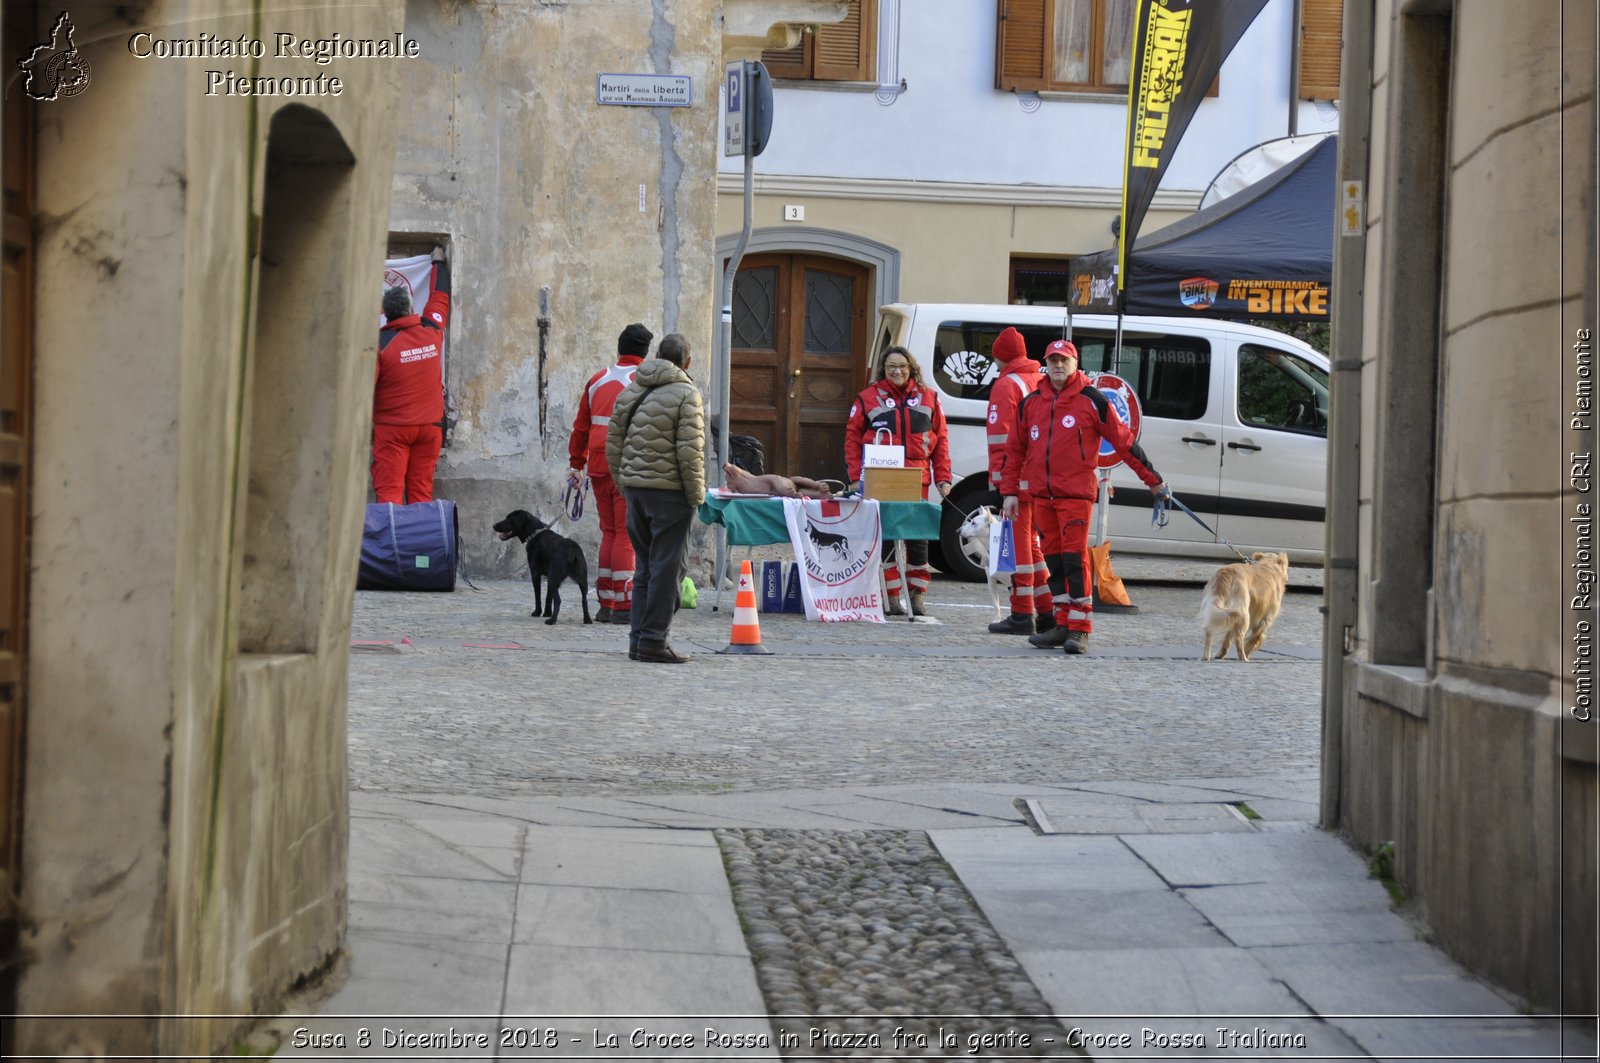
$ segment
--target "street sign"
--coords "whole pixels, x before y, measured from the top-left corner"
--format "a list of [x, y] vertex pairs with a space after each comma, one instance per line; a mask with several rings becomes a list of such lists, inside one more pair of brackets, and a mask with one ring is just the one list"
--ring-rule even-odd
[[692, 78], [686, 75], [669, 75], [602, 73], [597, 76], [597, 102], [605, 105], [687, 107], [692, 104]]
[[[1090, 376], [1089, 385], [1098, 389], [1105, 395], [1120, 418], [1128, 427], [1136, 441], [1141, 431], [1142, 415], [1137, 396], [1127, 382], [1114, 374], [1101, 373]], [[1112, 469], [1123, 461], [1108, 440], [1102, 438], [1096, 460], [1096, 467], [1100, 469]]]
[[746, 63], [740, 59], [727, 65], [725, 78], [726, 90], [725, 95], [724, 156], [741, 156], [745, 153], [746, 81]]

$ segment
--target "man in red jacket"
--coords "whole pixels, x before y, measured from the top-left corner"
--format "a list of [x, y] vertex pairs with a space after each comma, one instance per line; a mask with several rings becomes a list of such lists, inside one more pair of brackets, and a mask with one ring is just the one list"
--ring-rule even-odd
[[626, 528], [626, 500], [614, 482], [606, 458], [607, 432], [617, 397], [634, 378], [637, 367], [648, 353], [653, 334], [642, 324], [634, 323], [623, 330], [618, 339], [616, 364], [591, 376], [583, 389], [569, 442], [570, 483], [577, 483], [586, 466], [593, 489], [601, 531], [596, 588], [600, 608], [595, 621], [599, 623], [630, 623], [635, 555]]
[[433, 250], [431, 292], [422, 314], [414, 314], [409, 292], [403, 287], [390, 288], [383, 294], [382, 309], [387, 320], [380, 332], [373, 411], [373, 446], [371, 474], [378, 503], [424, 502], [432, 500], [434, 472], [442, 443], [441, 425], [445, 412], [442, 366], [442, 341], [449, 314], [449, 268], [441, 246]]
[[[1016, 427], [1016, 413], [1021, 402], [1036, 390], [1042, 375], [1039, 366], [1027, 354], [1024, 338], [1017, 329], [1008, 327], [997, 336], [990, 352], [1001, 373], [991, 387], [987, 422], [990, 487], [998, 496], [1005, 466], [1007, 447]], [[1010, 616], [987, 626], [990, 633], [1032, 635], [1053, 626], [1051, 595], [1044, 556], [1039, 544], [1031, 497], [1019, 497], [1013, 527], [1016, 567], [1012, 580]]]
[[1097, 495], [1096, 460], [1102, 438], [1108, 440], [1125, 463], [1158, 497], [1169, 490], [1108, 400], [1092, 387], [1078, 368], [1078, 351], [1069, 341], [1055, 341], [1046, 349], [1046, 374], [1035, 393], [1022, 401], [1016, 418], [1017, 430], [1011, 433], [1000, 487], [1005, 515], [1015, 519], [1021, 496], [1031, 496], [1048, 566], [1056, 627], [1029, 637], [1030, 644], [1043, 648], [1063, 647], [1066, 654], [1083, 654], [1091, 631], [1092, 594], [1091, 569], [1087, 543], [1089, 522]]

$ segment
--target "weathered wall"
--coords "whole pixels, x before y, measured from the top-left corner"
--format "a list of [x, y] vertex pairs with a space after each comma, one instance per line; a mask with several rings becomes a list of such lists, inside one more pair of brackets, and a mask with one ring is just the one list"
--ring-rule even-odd
[[[393, 153], [395, 62], [338, 60], [327, 66], [271, 57], [271, 34], [381, 38], [402, 26], [398, 4], [353, 8], [263, 4], [255, 16], [236, 2], [173, 2], [73, 9], [93, 80], [78, 97], [40, 105], [36, 417], [23, 900], [27, 923], [19, 1005], [24, 1013], [132, 1013], [149, 1019], [18, 1022], [17, 1049], [35, 1053], [197, 1053], [225, 1045], [235, 1021], [157, 1019], [159, 1015], [257, 1012], [338, 950], [344, 925], [347, 788], [344, 751], [345, 658], [357, 554], [374, 354], [373, 311], [352, 293], [380, 268]], [[197, 31], [268, 39], [266, 59], [137, 59], [127, 48], [132, 32], [192, 37]], [[206, 69], [222, 66], [247, 75], [338, 75], [341, 97], [205, 97]]]
[[[442, 233], [449, 238], [455, 296], [447, 375], [458, 418], [437, 473], [436, 493], [459, 504], [463, 566], [470, 574], [518, 575], [526, 570], [520, 551], [492, 536], [489, 525], [515, 507], [555, 516], [565, 474], [568, 434], [583, 381], [614, 360], [616, 337], [629, 322], [642, 321], [659, 337], [672, 330], [686, 334], [695, 356], [692, 374], [704, 388], [709, 380], [713, 313], [714, 175], [722, 35], [721, 0], [627, 0], [586, 4], [485, 6], [410, 0], [407, 27], [422, 43], [424, 61], [408, 86], [408, 96], [439, 102], [432, 113], [409, 112], [400, 134], [390, 220], [392, 233]], [[602, 72], [685, 74], [693, 79], [693, 104], [686, 108], [603, 106], [596, 102], [596, 76]], [[539, 419], [539, 292], [551, 288], [543, 421]], [[591, 553], [599, 540], [592, 512], [575, 534]]]
[[1359, 845], [1394, 842], [1396, 876], [1415, 897], [1438, 942], [1471, 967], [1546, 1009], [1593, 1011], [1597, 988], [1592, 959], [1596, 950], [1596, 727], [1568, 716], [1575, 702], [1570, 643], [1574, 490], [1568, 454], [1592, 445], [1565, 432], [1578, 329], [1594, 327], [1595, 124], [1594, 5], [1571, 1], [1520, 9], [1492, 3], [1420, 4], [1378, 0], [1345, 9], [1372, 22], [1374, 60], [1371, 83], [1345, 89], [1372, 93], [1364, 294], [1359, 349], [1339, 346], [1334, 358], [1361, 360], [1360, 490], [1335, 504], [1360, 507], [1359, 606], [1337, 725], [1339, 786], [1325, 807]]

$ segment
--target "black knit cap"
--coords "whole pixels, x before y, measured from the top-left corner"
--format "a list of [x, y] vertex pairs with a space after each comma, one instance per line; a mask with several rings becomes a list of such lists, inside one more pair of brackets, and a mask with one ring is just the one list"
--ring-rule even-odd
[[619, 354], [643, 357], [648, 354], [653, 335], [650, 330], [640, 323], [634, 323], [626, 327], [619, 337], [617, 350]]

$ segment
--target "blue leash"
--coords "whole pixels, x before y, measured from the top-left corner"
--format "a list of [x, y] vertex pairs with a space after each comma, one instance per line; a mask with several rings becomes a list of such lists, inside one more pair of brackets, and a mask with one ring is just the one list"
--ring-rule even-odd
[[1165, 528], [1169, 521], [1168, 505], [1175, 506], [1185, 513], [1222, 544], [1228, 547], [1242, 560], [1248, 563], [1251, 560], [1229, 541], [1221, 536], [1187, 506], [1168, 488], [1163, 494], [1156, 496], [1153, 506], [1151, 522], [1153, 528]]

